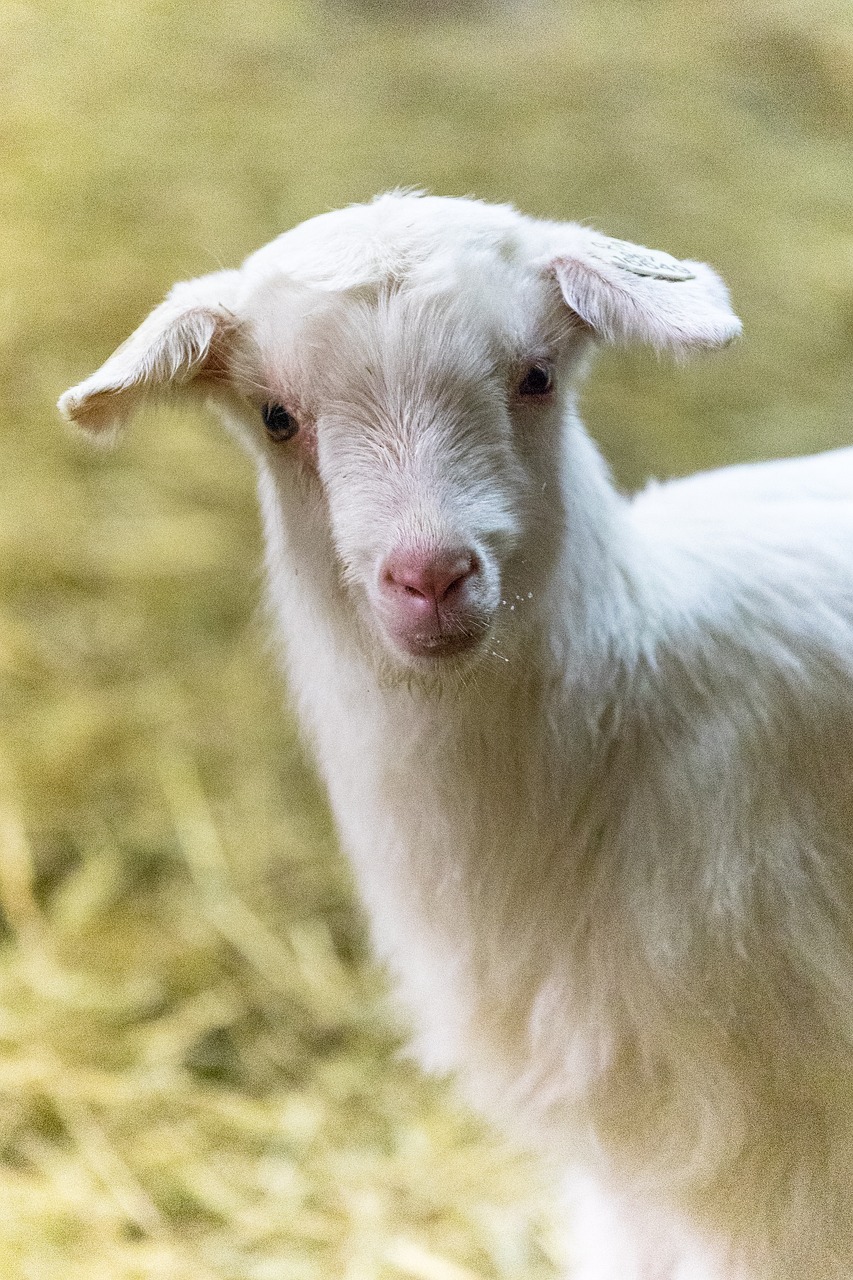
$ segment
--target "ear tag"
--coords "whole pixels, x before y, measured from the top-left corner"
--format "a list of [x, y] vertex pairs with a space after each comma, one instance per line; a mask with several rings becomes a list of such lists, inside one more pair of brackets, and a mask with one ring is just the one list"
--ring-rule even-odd
[[682, 282], [695, 279], [695, 274], [684, 264], [665, 252], [648, 250], [617, 239], [603, 238], [595, 240], [588, 250], [593, 257], [637, 276], [672, 282]]

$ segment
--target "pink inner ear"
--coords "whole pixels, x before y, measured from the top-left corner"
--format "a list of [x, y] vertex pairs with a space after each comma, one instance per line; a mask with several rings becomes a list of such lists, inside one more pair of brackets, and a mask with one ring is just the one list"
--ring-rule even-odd
[[605, 342], [615, 344], [646, 343], [658, 350], [682, 353], [695, 349], [719, 347], [732, 340], [741, 330], [740, 322], [731, 310], [725, 285], [711, 268], [703, 264], [692, 262], [682, 264], [691, 274], [690, 278], [674, 280], [643, 275], [582, 250], [571, 255], [554, 259], [553, 269], [567, 305]]

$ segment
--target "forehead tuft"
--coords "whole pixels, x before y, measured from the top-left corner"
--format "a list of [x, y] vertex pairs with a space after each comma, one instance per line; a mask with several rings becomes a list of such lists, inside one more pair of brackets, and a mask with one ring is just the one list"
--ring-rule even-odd
[[373, 285], [401, 283], [429, 285], [431, 280], [448, 280], [475, 263], [508, 266], [522, 256], [529, 221], [510, 206], [489, 205], [476, 200], [426, 196], [408, 193], [391, 193], [377, 197], [373, 202], [319, 215], [285, 233], [247, 259], [243, 270], [251, 281], [281, 273], [295, 283], [321, 290], [340, 291]]

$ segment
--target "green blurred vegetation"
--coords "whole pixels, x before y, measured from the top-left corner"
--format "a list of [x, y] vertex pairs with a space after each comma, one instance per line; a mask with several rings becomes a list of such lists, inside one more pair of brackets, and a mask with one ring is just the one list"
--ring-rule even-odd
[[178, 412], [146, 417], [113, 454], [95, 453], [57, 426], [55, 397], [97, 365], [175, 280], [238, 262], [245, 253], [300, 219], [398, 184], [514, 202], [530, 213], [587, 220], [612, 234], [714, 262], [727, 278], [747, 328], [742, 344], [716, 358], [674, 369], [640, 353], [605, 355], [586, 395], [586, 416], [625, 485], [726, 461], [848, 444], [853, 303], [853, 16], [850, 5], [600, 0], [569, 3], [340, 5], [239, 0], [114, 0], [110, 6], [51, 0], [37, 7], [0, 0], [4, 53], [0, 73], [0, 426], [3, 448], [0, 512], [0, 695], [4, 727], [0, 757], [0, 1271], [11, 1280], [281, 1280], [551, 1276], [561, 1252], [547, 1197], [532, 1173], [403, 1061], [321, 799], [293, 735], [259, 616], [259, 542], [249, 466], [207, 420]]

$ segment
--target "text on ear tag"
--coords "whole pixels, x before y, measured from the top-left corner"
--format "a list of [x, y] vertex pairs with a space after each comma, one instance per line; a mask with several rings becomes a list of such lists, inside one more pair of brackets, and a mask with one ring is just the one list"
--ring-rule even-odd
[[592, 243], [589, 251], [593, 256], [614, 266], [638, 276], [673, 282], [680, 282], [696, 279], [695, 274], [685, 264], [680, 262], [670, 255], [660, 251], [648, 250], [617, 239], [602, 238]]

